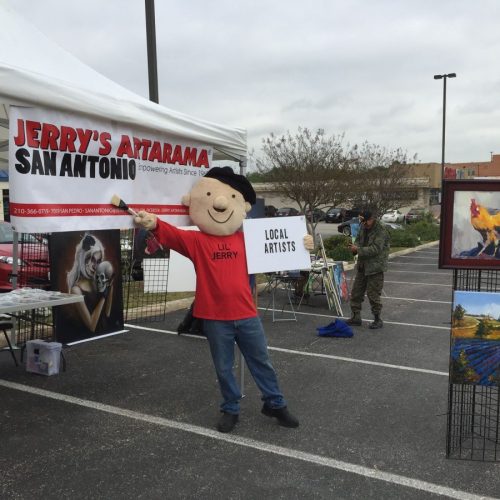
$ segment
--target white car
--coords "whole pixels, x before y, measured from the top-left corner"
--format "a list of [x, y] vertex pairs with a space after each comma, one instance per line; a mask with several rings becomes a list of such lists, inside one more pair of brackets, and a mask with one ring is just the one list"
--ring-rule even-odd
[[392, 210], [390, 210], [384, 214], [382, 215], [381, 219], [383, 222], [398, 223], [404, 222], [405, 217], [403, 213], [396, 209]]

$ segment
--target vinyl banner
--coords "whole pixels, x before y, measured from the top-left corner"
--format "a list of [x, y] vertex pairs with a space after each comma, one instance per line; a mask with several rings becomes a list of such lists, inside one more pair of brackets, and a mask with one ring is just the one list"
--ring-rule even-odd
[[92, 229], [117, 229], [134, 227], [131, 215], [111, 205], [111, 199], [115, 193], [134, 211], [144, 209], [175, 225], [189, 225], [188, 208], [182, 205], [181, 198], [212, 164], [212, 148], [154, 132], [87, 116], [44, 109], [10, 106], [9, 135], [9, 175], [11, 223], [18, 232], [53, 232]]

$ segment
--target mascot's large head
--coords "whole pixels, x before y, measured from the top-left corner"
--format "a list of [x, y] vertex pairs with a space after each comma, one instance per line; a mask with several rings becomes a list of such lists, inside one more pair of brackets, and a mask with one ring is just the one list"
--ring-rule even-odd
[[201, 231], [208, 234], [219, 236], [225, 236], [235, 233], [240, 227], [251, 207], [256, 201], [256, 195], [252, 186], [246, 177], [234, 173], [231, 167], [214, 167], [209, 170], [206, 175], [195, 184], [189, 193], [182, 198], [182, 203], [189, 207], [189, 214], [194, 224], [198, 226]]

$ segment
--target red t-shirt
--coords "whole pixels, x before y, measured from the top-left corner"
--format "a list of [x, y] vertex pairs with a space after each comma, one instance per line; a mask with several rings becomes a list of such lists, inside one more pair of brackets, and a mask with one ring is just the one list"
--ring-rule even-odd
[[248, 276], [243, 233], [240, 231], [228, 236], [215, 236], [197, 231], [179, 229], [163, 221], [157, 220], [157, 226], [153, 232], [161, 244], [176, 251], [193, 261], [197, 277], [196, 282], [195, 302], [193, 314], [196, 318], [216, 320], [235, 320], [254, 317], [258, 314], [252, 296]]

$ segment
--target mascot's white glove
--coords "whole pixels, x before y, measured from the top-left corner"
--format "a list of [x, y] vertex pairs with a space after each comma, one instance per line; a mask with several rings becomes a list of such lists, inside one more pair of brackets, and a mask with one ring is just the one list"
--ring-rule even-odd
[[137, 215], [134, 219], [135, 223], [141, 226], [147, 230], [152, 230], [156, 228], [157, 222], [157, 215], [149, 213], [145, 211], [139, 211]]
[[310, 251], [314, 250], [314, 240], [312, 236], [308, 234], [304, 236], [303, 240], [304, 246], [306, 250]]

